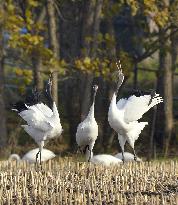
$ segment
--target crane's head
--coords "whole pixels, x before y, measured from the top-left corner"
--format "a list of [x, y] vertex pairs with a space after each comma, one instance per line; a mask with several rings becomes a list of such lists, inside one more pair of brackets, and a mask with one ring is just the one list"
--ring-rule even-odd
[[93, 88], [93, 89], [96, 93], [98, 89], [98, 85], [94, 85]]
[[50, 73], [48, 81], [48, 85], [50, 85], [51, 87], [52, 83], [52, 78], [54, 74], [54, 73], [58, 73], [59, 71], [56, 70], [51, 72]]
[[118, 81], [120, 85], [123, 83], [124, 79], [124, 75], [122, 71], [122, 66], [120, 61], [119, 59], [118, 64], [116, 61], [116, 65], [118, 70], [117, 72], [118, 76]]

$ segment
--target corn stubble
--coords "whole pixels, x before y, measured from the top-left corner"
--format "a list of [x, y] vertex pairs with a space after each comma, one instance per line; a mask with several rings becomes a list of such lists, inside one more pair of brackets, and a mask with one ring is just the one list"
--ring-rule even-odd
[[63, 160], [59, 159], [43, 163], [43, 170], [36, 171], [34, 165], [30, 165], [26, 163], [20, 163], [4, 161], [0, 162], [0, 204], [52, 204], [67, 204], [72, 205], [79, 204], [83, 205], [88, 204], [116, 204], [120, 205], [125, 204], [148, 204], [152, 205], [157, 204], [170, 204], [168, 205], [178, 204], [178, 161], [152, 162], [131, 163], [121, 164], [118, 166], [107, 167], [85, 163], [76, 162], [72, 162], [68, 160]]

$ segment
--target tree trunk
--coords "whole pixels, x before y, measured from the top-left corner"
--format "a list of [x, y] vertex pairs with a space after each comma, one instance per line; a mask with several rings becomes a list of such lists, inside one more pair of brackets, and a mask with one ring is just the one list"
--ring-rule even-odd
[[[84, 54], [83, 52], [82, 55], [84, 57], [90, 57], [91, 59], [95, 57], [96, 53], [97, 45], [97, 37], [99, 30], [101, 14], [101, 10], [103, 2], [103, 0], [97, 0], [95, 1], [85, 1], [84, 8], [83, 22], [82, 33], [82, 48], [86, 49], [85, 50]], [[86, 76], [84, 89], [82, 97], [81, 114], [82, 121], [87, 114], [89, 110], [90, 104], [91, 92], [91, 88], [93, 80], [93, 75], [91, 74], [87, 74]], [[90, 37], [92, 41], [87, 41], [86, 37]], [[93, 40], [93, 44], [92, 42]]]
[[[43, 83], [42, 74], [41, 76], [43, 68], [41, 54], [40, 56], [38, 52], [37, 54], [35, 50], [32, 54], [32, 61], [33, 69], [34, 83], [34, 87], [36, 87], [38, 91], [42, 90], [43, 88]], [[36, 22], [40, 24], [41, 23], [44, 21], [46, 14], [46, 10], [44, 5], [43, 8], [42, 8], [40, 13], [37, 17]], [[38, 34], [38, 31], [34, 30], [32, 30], [33, 35]]]
[[[113, 82], [107, 83], [109, 82], [105, 82], [105, 84], [109, 84], [107, 85], [109, 86], [105, 86], [105, 96], [107, 96], [107, 102], [105, 102], [102, 108], [103, 111], [106, 112], [105, 118], [102, 123], [103, 124], [101, 134], [102, 137], [103, 135], [103, 141], [104, 151], [106, 151], [106, 152], [110, 150], [113, 144], [114, 139], [116, 136], [116, 132], [109, 126], [108, 125], [108, 108], [110, 104], [110, 101], [114, 92], [114, 86]], [[111, 36], [114, 38], [115, 36], [114, 26], [113, 23], [113, 19], [111, 16], [107, 16], [106, 21], [106, 32]], [[109, 44], [109, 50], [108, 57], [109, 57], [111, 61], [116, 60], [116, 45], [111, 44], [110, 46]], [[112, 4], [112, 2], [111, 2], [109, 6], [113, 5]], [[107, 103], [107, 107], [106, 105]]]
[[79, 1], [71, 2], [73, 1], [66, 1], [62, 3], [61, 3], [60, 7], [61, 11], [61, 13], [65, 14], [65, 19], [61, 18], [59, 19], [60, 31], [60, 55], [62, 59], [65, 59], [65, 61], [72, 62], [74, 58], [78, 57], [80, 54], [80, 46], [81, 40], [80, 42], [81, 32], [80, 34], [81, 26], [81, 19], [80, 17], [82, 13], [82, 3]]
[[36, 59], [35, 55], [34, 57], [32, 57], [33, 70], [34, 76], [34, 85], [37, 89], [39, 91], [43, 89], [43, 80], [41, 76], [42, 66], [42, 61], [40, 56], [39, 55]]
[[160, 32], [160, 43], [159, 64], [158, 79], [157, 88], [158, 92], [164, 99], [164, 103], [161, 103], [158, 107], [156, 128], [157, 128], [156, 134], [156, 138], [158, 142], [162, 145], [164, 156], [167, 156], [169, 149], [169, 145], [173, 129], [173, 102], [172, 73], [171, 58], [169, 48], [170, 50], [170, 39], [166, 40], [165, 39], [165, 35], [170, 31], [164, 32], [166, 31], [162, 30]]
[[[177, 64], [178, 49], [178, 32], [175, 32], [171, 37], [171, 51], [172, 65], [173, 72], [175, 72]], [[171, 31], [174, 32], [174, 31], [175, 30]]]
[[[47, 9], [48, 23], [49, 42], [50, 46], [49, 46], [52, 51], [53, 51], [54, 57], [54, 58], [59, 59], [59, 42], [57, 38], [57, 27], [55, 14], [54, 1], [52, 0], [47, 0], [46, 9]], [[52, 76], [53, 76], [52, 79], [53, 82], [52, 87], [52, 93], [54, 101], [58, 104], [58, 73], [56, 72], [54, 72]]]
[[[0, 149], [1, 149], [7, 145], [7, 136], [6, 119], [5, 102], [4, 97], [4, 65], [4, 54], [3, 37], [3, 32], [1, 24], [0, 26], [0, 116], [1, 120], [0, 127]], [[1, 154], [3, 154], [2, 152]]]

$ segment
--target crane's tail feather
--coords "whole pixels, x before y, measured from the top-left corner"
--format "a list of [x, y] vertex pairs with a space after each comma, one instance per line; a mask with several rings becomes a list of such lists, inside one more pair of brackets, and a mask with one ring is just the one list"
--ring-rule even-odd
[[141, 132], [144, 128], [147, 124], [148, 126], [148, 122], [134, 122], [134, 124], [135, 124], [133, 129], [132, 129], [127, 133], [128, 141], [132, 148], [134, 148], [134, 144], [135, 142], [138, 138]]

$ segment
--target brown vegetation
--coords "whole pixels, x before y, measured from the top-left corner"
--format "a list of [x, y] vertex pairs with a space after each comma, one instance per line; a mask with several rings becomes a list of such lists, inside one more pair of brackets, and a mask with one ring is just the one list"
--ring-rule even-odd
[[91, 164], [79, 162], [72, 162], [71, 159], [57, 159], [43, 164], [43, 171], [36, 171], [34, 165], [29, 165], [25, 163], [19, 163], [4, 161], [0, 162], [0, 194], [1, 204], [65, 204], [120, 204], [148, 204], [152, 205], [157, 204], [178, 204], [178, 161], [151, 162], [131, 163], [121, 164], [108, 168]]

